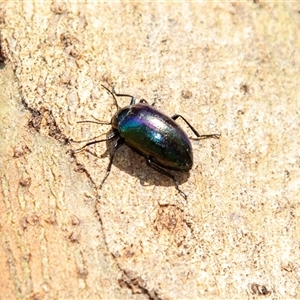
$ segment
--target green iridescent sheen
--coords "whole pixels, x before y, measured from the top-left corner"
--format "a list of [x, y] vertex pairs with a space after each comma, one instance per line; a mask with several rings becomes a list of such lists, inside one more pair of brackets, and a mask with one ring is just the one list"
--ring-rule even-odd
[[176, 170], [191, 170], [193, 163], [192, 147], [189, 139], [185, 132], [181, 129], [177, 123], [150, 105], [142, 103], [137, 103], [129, 109], [124, 107], [125, 113], [118, 111], [118, 116], [123, 116], [117, 120], [118, 124], [118, 130], [120, 135], [124, 140], [126, 144], [143, 155], [151, 158], [153, 162], [163, 167]]

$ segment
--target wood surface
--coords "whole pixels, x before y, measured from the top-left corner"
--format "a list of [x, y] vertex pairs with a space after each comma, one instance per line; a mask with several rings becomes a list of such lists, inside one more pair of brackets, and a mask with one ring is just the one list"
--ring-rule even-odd
[[[300, 24], [299, 3], [223, 2], [67, 2], [21, 2], [7, 1], [0, 4], [1, 54], [0, 59], [0, 268], [0, 299], [253, 299], [300, 299], [300, 170], [300, 115]], [[108, 143], [100, 143], [74, 154], [84, 143], [75, 143], [101, 135], [103, 139], [111, 127], [77, 122], [81, 120], [109, 120], [116, 111], [113, 100], [100, 84], [152, 102], [169, 116], [180, 112], [202, 134], [221, 133], [221, 140], [192, 141], [194, 152], [194, 166], [189, 174], [177, 175], [182, 189], [189, 195], [186, 202], [177, 192], [172, 181], [148, 167], [144, 158], [124, 146], [118, 151], [110, 175], [100, 191], [99, 187], [109, 161]], [[120, 106], [128, 105], [128, 99], [121, 97]], [[183, 128], [192, 136], [192, 132], [179, 120]]]

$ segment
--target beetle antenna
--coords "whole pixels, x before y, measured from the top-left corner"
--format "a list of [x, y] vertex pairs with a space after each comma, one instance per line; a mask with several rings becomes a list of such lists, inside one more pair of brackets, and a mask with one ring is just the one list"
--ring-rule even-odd
[[96, 136], [92, 138], [90, 138], [86, 140], [82, 140], [78, 141], [76, 140], [70, 139], [71, 142], [76, 143], [90, 142], [97, 139], [106, 134], [107, 133], [103, 133], [100, 135]]
[[108, 88], [101, 84], [102, 87], [110, 93], [108, 94], [111, 94], [114, 100], [114, 104], [116, 105], [118, 111], [120, 109], [120, 105], [119, 107], [117, 100], [115, 96], [114, 89], [112, 90], [114, 91], [109, 90]]
[[85, 145], [78, 149], [74, 150], [75, 153], [79, 153], [80, 152], [87, 147], [94, 144], [106, 141], [110, 141], [117, 137], [118, 137], [118, 133], [114, 132], [113, 132], [105, 139], [91, 141], [85, 144]]
[[106, 121], [94, 121], [88, 120], [85, 120], [81, 121], [77, 121], [77, 123], [91, 123], [105, 125], [111, 125], [111, 123]]

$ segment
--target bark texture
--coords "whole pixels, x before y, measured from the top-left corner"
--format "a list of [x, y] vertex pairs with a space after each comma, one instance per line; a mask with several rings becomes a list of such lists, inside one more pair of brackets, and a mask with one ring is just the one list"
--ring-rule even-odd
[[[6, 1], [0, 5], [1, 48], [0, 59], [0, 181], [0, 299], [241, 299], [246, 297], [285, 298], [298, 298], [300, 293], [300, 217], [300, 152], [300, 83], [300, 25], [299, 4], [227, 3], [168, 3], [26, 2]], [[104, 137], [110, 127], [77, 121], [95, 119], [109, 121], [116, 110], [113, 100], [100, 84], [152, 102], [169, 116], [180, 112], [201, 134], [222, 133], [221, 140], [193, 141], [194, 167], [189, 174], [177, 175], [182, 189], [189, 195], [186, 202], [177, 192], [172, 181], [148, 167], [143, 157], [124, 147], [117, 152], [111, 173], [100, 191], [99, 187], [109, 160], [107, 143], [99, 143], [75, 155], [71, 152], [83, 145], [75, 142], [99, 136]], [[128, 105], [128, 98], [121, 98], [119, 105]]]

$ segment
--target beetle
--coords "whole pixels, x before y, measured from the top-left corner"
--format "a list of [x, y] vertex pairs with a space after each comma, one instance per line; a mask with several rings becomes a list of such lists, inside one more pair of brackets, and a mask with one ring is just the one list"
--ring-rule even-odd
[[[110, 122], [81, 121], [77, 123], [87, 122], [110, 125], [112, 126], [112, 132], [106, 139], [96, 140], [89, 142], [79, 149], [75, 150], [78, 152], [90, 145], [106, 141], [116, 140], [110, 155], [110, 160], [104, 177], [100, 185], [100, 189], [109, 175], [116, 151], [124, 144], [128, 146], [136, 152], [145, 157], [147, 164], [154, 169], [164, 175], [172, 179], [176, 188], [183, 198], [187, 199], [187, 195], [180, 189], [179, 184], [174, 175], [166, 170], [185, 171], [190, 171], [193, 165], [193, 155], [192, 146], [189, 138], [184, 131], [175, 121], [180, 118], [184, 121], [197, 137], [196, 139], [216, 138], [220, 138], [220, 134], [214, 134], [200, 135], [188, 121], [182, 115], [176, 114], [170, 118], [152, 106], [155, 104], [149, 105], [145, 99], [141, 99], [138, 103], [136, 97], [126, 94], [117, 94], [114, 89], [110, 90], [102, 84], [101, 86], [113, 97], [117, 110]], [[115, 97], [129, 97], [131, 100], [129, 105], [122, 108], [120, 108]]]

